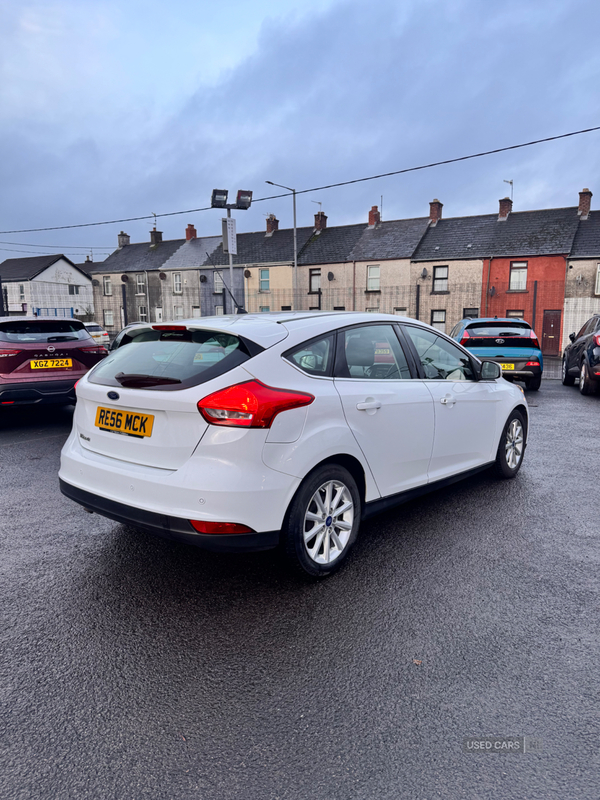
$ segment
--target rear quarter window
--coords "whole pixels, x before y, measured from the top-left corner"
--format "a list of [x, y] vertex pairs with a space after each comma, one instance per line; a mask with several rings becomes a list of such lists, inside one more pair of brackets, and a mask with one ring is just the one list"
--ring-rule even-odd
[[263, 348], [231, 334], [204, 330], [164, 331], [146, 330], [132, 340], [136, 342], [136, 347], [120, 347], [114, 351], [89, 374], [90, 382], [103, 385], [166, 390], [177, 390], [200, 384], [227, 372], [245, 362]]

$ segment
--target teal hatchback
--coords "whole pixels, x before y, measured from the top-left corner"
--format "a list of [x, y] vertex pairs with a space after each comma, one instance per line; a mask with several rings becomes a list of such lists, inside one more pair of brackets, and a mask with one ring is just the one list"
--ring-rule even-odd
[[450, 336], [474, 354], [477, 358], [495, 361], [501, 366], [503, 377], [512, 381], [523, 381], [527, 389], [536, 391], [540, 388], [543, 370], [543, 359], [538, 338], [529, 324], [521, 318], [492, 318], [463, 319], [452, 330]]

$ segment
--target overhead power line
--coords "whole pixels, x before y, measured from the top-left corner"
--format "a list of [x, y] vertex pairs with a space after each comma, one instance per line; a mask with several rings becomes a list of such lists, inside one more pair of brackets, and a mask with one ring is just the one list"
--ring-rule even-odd
[[0, 245], [7, 245], [21, 247], [34, 247], [46, 249], [62, 249], [89, 250], [87, 251], [96, 250], [111, 252], [111, 248], [106, 246], [66, 245], [37, 244], [29, 243], [5, 242], [0, 240]]
[[[354, 184], [431, 168], [532, 146], [600, 130], [600, 125], [589, 128], [549, 137], [454, 158], [369, 176], [296, 191], [296, 195]], [[115, 224], [196, 213], [211, 210], [210, 206], [186, 210], [169, 212], [87, 223], [26, 229], [0, 231], [0, 235], [70, 229]], [[288, 192], [254, 199], [253, 203], [285, 197], [292, 195]]]

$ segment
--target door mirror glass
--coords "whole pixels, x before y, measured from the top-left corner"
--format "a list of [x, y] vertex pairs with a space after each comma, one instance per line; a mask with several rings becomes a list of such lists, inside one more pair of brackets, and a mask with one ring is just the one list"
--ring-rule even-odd
[[485, 380], [489, 381], [498, 379], [502, 374], [502, 370], [498, 363], [491, 361], [482, 361], [480, 376], [481, 380]]
[[569, 338], [571, 342], [574, 342], [576, 337], [576, 335], [574, 332], [569, 334]]

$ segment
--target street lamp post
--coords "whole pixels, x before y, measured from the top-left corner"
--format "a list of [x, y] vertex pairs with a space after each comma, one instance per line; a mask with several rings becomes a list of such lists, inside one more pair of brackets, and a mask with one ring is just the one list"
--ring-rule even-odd
[[293, 307], [296, 308], [298, 304], [298, 291], [297, 268], [297, 236], [296, 213], [296, 190], [267, 180], [266, 183], [291, 192], [293, 196], [293, 242], [294, 256], [293, 279]]
[[[238, 190], [235, 203], [227, 204], [228, 191], [215, 189], [212, 193], [211, 200], [211, 208], [225, 208], [227, 211], [227, 221], [231, 220], [231, 208], [246, 210], [250, 207], [252, 199], [252, 191]], [[228, 244], [229, 275], [230, 285], [229, 290], [232, 297], [234, 297], [233, 288], [233, 255], [237, 253], [237, 244], [234, 251]], [[229, 222], [227, 228], [227, 234], [229, 237]], [[235, 229], [232, 237], [235, 242]]]

